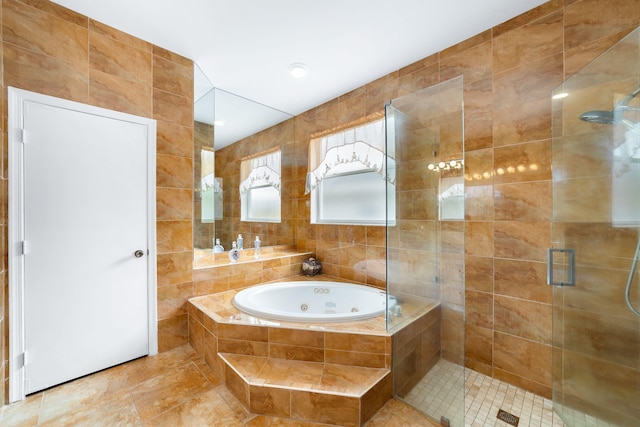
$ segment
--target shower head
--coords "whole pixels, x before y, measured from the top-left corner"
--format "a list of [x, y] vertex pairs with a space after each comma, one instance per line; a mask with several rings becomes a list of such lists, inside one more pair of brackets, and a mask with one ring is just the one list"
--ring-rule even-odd
[[637, 96], [640, 92], [640, 86], [636, 90], [629, 94], [621, 101], [617, 103], [612, 111], [600, 110], [596, 110], [588, 111], [580, 115], [580, 119], [589, 123], [602, 124], [613, 124], [613, 125], [621, 123], [630, 128], [634, 128], [637, 123], [626, 118], [624, 116], [625, 111], [638, 111], [638, 109], [634, 107], [630, 107], [629, 104], [633, 98]]
[[614, 111], [594, 110], [583, 113], [580, 117], [581, 120], [591, 123], [602, 124], [615, 124], [619, 121], [615, 119]]

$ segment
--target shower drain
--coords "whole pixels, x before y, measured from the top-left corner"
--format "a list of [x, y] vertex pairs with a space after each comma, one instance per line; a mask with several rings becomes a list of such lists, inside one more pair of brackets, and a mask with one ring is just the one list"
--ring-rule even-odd
[[519, 422], [519, 417], [516, 416], [501, 409], [500, 408], [497, 415], [497, 419], [501, 420], [515, 427], [517, 427]]

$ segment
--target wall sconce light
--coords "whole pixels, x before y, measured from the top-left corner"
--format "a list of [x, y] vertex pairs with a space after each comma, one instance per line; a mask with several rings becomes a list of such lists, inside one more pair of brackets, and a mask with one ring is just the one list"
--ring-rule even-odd
[[442, 161], [436, 164], [432, 163], [427, 166], [428, 170], [435, 172], [442, 170], [461, 169], [463, 165], [463, 159], [454, 159], [447, 162]]

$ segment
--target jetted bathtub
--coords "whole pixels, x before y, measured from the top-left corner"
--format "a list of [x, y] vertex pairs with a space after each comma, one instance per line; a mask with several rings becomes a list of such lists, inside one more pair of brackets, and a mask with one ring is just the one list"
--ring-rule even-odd
[[258, 317], [297, 322], [341, 322], [367, 319], [383, 314], [386, 308], [386, 292], [369, 286], [329, 281], [294, 281], [292, 282], [281, 282], [255, 286], [242, 290], [235, 295], [232, 302], [235, 307], [244, 312]]

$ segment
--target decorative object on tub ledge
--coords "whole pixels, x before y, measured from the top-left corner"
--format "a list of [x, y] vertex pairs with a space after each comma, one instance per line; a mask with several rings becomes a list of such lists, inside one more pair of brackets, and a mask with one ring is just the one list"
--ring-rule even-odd
[[309, 276], [314, 276], [320, 274], [322, 269], [322, 266], [320, 261], [312, 257], [302, 262], [302, 271], [304, 275]]

